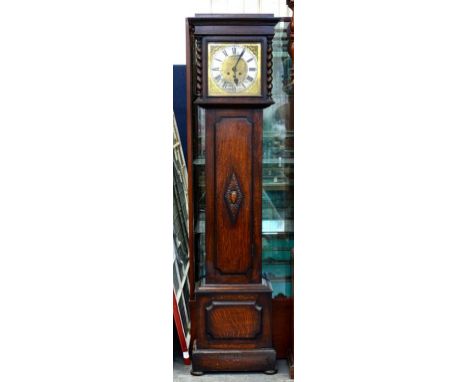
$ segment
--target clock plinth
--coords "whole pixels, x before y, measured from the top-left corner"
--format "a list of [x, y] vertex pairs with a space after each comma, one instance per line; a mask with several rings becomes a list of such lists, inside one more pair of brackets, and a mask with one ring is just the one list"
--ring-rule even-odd
[[[199, 263], [198, 281], [196, 287], [193, 278], [191, 284], [192, 310], [192, 336], [194, 340], [192, 352], [192, 372], [196, 374], [211, 371], [261, 371], [270, 373], [275, 371], [276, 353], [272, 346], [271, 309], [272, 288], [270, 283], [262, 278], [261, 262], [262, 258], [262, 146], [263, 108], [273, 103], [271, 96], [271, 40], [278, 20], [270, 15], [214, 15], [187, 19], [187, 41], [188, 101], [189, 183], [193, 185], [195, 171], [203, 175], [204, 191], [189, 194], [189, 228], [191, 259], [196, 258]], [[196, 133], [204, 140], [203, 167], [193, 169], [196, 147]], [[195, 248], [196, 224], [194, 216], [204, 216], [204, 242], [202, 247]], [[200, 199], [204, 199], [204, 207], [200, 207]]]
[[198, 286], [195, 292], [198, 304], [197, 319], [197, 330], [198, 335], [192, 353], [192, 371], [266, 371], [275, 370], [276, 352], [272, 347], [271, 332], [271, 285], [264, 278], [260, 284], [206, 284], [203, 280]]
[[223, 372], [221, 371], [233, 372], [264, 372], [267, 374], [276, 374], [276, 353], [273, 348], [265, 349], [248, 349], [244, 350], [228, 349], [220, 350], [202, 349], [198, 349], [195, 341], [192, 356], [192, 375], [203, 375], [204, 371]]

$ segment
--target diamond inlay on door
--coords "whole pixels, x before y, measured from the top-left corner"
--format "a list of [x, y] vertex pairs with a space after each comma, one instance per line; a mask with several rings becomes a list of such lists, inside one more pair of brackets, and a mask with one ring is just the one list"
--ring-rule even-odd
[[234, 224], [236, 221], [243, 198], [243, 194], [241, 190], [240, 186], [235, 173], [232, 171], [230, 179], [224, 194], [224, 197], [228, 210], [231, 221]]

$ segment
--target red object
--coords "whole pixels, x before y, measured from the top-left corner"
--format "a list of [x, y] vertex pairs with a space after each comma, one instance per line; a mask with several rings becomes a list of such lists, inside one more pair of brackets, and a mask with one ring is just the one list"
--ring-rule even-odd
[[180, 345], [182, 350], [183, 356], [183, 360], [185, 365], [190, 365], [191, 363], [188, 348], [188, 343], [187, 345], [184, 329], [182, 325], [180, 314], [177, 303], [175, 294], [173, 291], [173, 314]]

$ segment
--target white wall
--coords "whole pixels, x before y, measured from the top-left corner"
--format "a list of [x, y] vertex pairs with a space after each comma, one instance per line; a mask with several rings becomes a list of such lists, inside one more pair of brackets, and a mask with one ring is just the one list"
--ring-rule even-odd
[[185, 64], [185, 18], [194, 16], [197, 13], [272, 13], [278, 17], [282, 17], [291, 16], [291, 12], [286, 4], [286, 0], [193, 0], [185, 0], [181, 1], [175, 1], [169, 4], [170, 8], [171, 20], [175, 20], [174, 28], [171, 32], [171, 37], [173, 44], [171, 47], [172, 50], [170, 56], [173, 64]]

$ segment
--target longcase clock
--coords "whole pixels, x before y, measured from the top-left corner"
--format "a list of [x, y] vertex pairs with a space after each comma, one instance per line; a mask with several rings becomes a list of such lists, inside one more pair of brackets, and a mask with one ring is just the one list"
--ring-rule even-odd
[[262, 277], [262, 145], [263, 109], [272, 104], [272, 40], [277, 19], [270, 15], [232, 15], [198, 15], [187, 20], [188, 163], [189, 185], [189, 240], [191, 259], [191, 273], [192, 361], [192, 374], [199, 375], [209, 371], [252, 371], [275, 372], [276, 353], [272, 346], [271, 284]]

